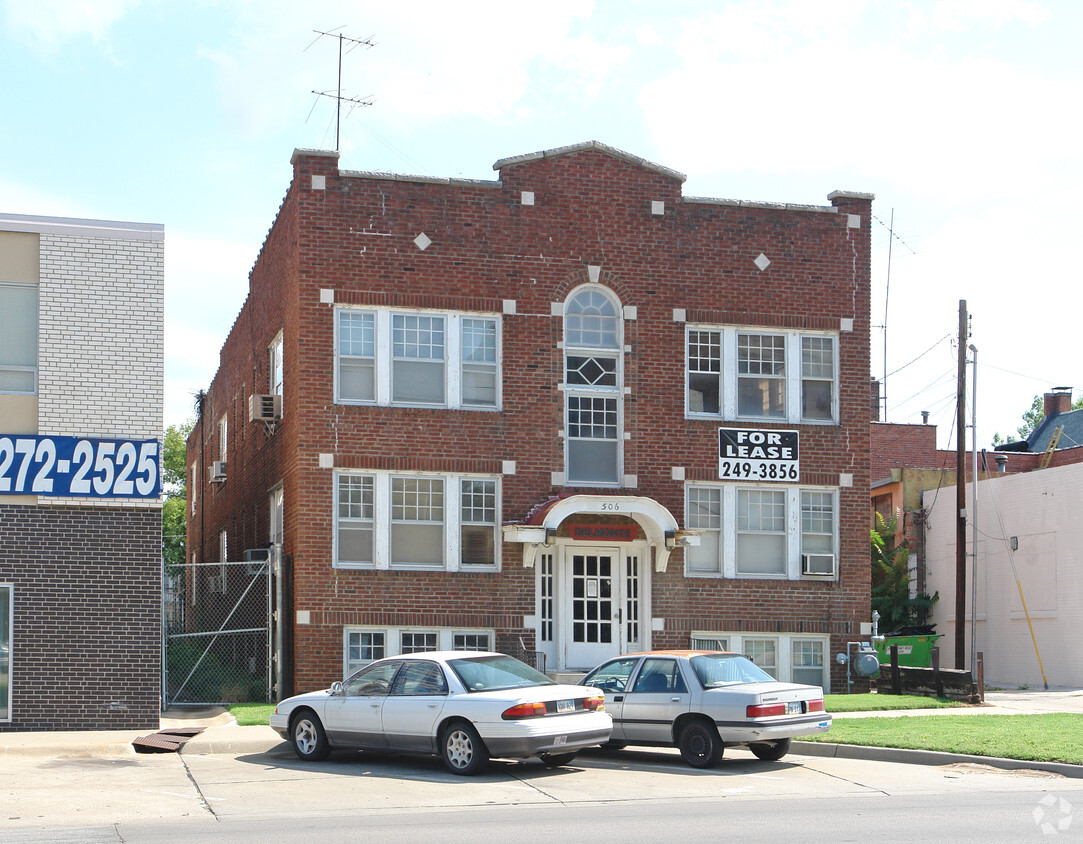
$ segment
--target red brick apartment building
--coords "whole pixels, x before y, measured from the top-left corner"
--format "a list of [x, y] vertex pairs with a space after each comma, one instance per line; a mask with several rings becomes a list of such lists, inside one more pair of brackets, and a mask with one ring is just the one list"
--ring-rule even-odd
[[296, 150], [293, 180], [251, 274], [249, 295], [225, 344], [187, 453], [191, 473], [188, 545], [194, 559], [214, 560], [275, 542], [281, 549], [278, 657], [284, 673], [278, 695], [327, 684], [380, 655], [449, 647], [539, 651], [549, 672], [583, 670], [620, 651], [708, 644], [744, 651], [778, 677], [844, 687], [846, 677], [834, 659], [868, 620], [870, 194], [833, 192], [826, 207], [685, 197], [681, 174], [594, 141], [498, 161], [498, 180], [483, 182], [339, 170], [337, 153]]

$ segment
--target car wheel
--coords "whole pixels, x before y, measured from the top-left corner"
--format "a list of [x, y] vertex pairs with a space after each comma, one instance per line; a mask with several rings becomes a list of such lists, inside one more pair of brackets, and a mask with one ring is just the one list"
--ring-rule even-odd
[[467, 722], [459, 721], [451, 724], [444, 729], [441, 741], [442, 756], [446, 767], [453, 773], [459, 775], [472, 775], [483, 769], [488, 761], [488, 753], [477, 731]]
[[721, 758], [723, 753], [723, 745], [714, 725], [702, 720], [696, 720], [688, 723], [681, 729], [678, 740], [678, 746], [684, 761], [692, 767], [701, 768], [707, 768], [715, 766]]
[[303, 710], [291, 721], [290, 736], [291, 743], [297, 755], [302, 759], [308, 761], [319, 761], [327, 758], [330, 752], [330, 746], [324, 729], [317, 716], [310, 710]]
[[550, 753], [540, 754], [540, 758], [547, 768], [558, 767], [570, 764], [577, 754], [574, 752], [566, 752], [568, 753], [552, 754]]
[[777, 761], [783, 758], [787, 754], [790, 749], [791, 739], [787, 738], [771, 742], [751, 744], [749, 748], [756, 757], [762, 760], [769, 761]]

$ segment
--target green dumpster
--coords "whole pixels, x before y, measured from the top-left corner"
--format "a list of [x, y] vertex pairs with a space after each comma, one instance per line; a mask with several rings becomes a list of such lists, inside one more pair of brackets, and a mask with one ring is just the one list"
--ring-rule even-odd
[[931, 650], [942, 635], [939, 634], [885, 637], [883, 641], [874, 641], [874, 647], [877, 652], [882, 667], [889, 667], [891, 662], [890, 647], [894, 645], [898, 647], [898, 665], [909, 667], [931, 667]]

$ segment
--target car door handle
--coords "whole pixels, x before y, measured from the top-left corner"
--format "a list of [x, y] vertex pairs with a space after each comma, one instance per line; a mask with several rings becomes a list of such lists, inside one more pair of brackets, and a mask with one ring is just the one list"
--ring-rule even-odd
[[678, 696], [675, 696], [671, 697], [671, 702], [680, 702], [681, 698]]
[[614, 702], [623, 702], [624, 698], [623, 694], [622, 696], [614, 696], [614, 699], [613, 697]]

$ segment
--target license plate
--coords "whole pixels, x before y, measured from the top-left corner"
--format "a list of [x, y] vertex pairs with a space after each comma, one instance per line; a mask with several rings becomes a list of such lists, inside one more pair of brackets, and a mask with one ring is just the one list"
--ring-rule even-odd
[[567, 740], [567, 736], [565, 735], [555, 736], [553, 743], [554, 746], [558, 746], [565, 745]]
[[556, 703], [556, 713], [562, 713], [573, 712], [575, 709], [575, 705], [574, 700], [558, 700]]
[[802, 714], [803, 710], [802, 704], [799, 700], [794, 702], [788, 702], [786, 706], [786, 715]]

